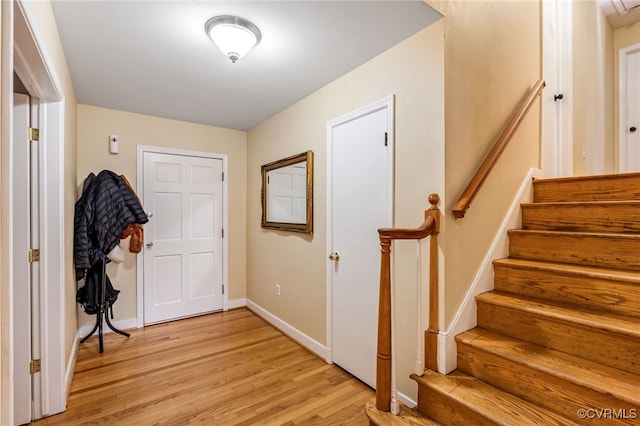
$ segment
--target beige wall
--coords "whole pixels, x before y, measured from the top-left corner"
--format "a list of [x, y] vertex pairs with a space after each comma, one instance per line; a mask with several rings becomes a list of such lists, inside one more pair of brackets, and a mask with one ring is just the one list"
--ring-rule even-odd
[[[97, 173], [105, 168], [120, 174], [124, 174], [135, 187], [137, 183], [137, 146], [142, 145], [226, 154], [228, 158], [228, 178], [229, 192], [228, 196], [229, 238], [229, 300], [245, 298], [246, 263], [246, 132], [172, 120], [84, 105], [78, 105], [78, 178], [76, 183], [79, 187], [90, 172]], [[108, 264], [107, 272], [115, 287], [121, 291], [118, 301], [114, 306], [115, 320], [128, 320], [136, 317], [136, 256], [128, 252], [128, 240], [122, 246], [126, 253], [125, 261], [121, 264]], [[120, 153], [116, 155], [108, 153], [108, 138], [109, 134], [118, 134], [120, 142]], [[79, 309], [79, 321], [82, 326], [95, 320]]]
[[619, 50], [640, 43], [640, 21], [633, 24], [614, 30], [613, 37], [613, 55], [614, 97], [614, 123], [615, 145], [616, 149], [615, 154], [615, 158], [616, 170], [619, 170], [619, 159], [618, 148], [620, 140], [618, 123], [619, 123], [619, 65]]
[[428, 2], [445, 15], [445, 185], [444, 224], [440, 240], [445, 254], [444, 283], [444, 328], [448, 327], [475, 275], [522, 180], [531, 167], [539, 167], [540, 119], [540, 101], [535, 105], [507, 148], [463, 219], [455, 221], [450, 210], [507, 122], [514, 108], [541, 76], [541, 3], [537, 1], [470, 1]]
[[[326, 344], [326, 271], [328, 251], [326, 244], [326, 168], [326, 126], [328, 121], [390, 95], [395, 95], [396, 113], [395, 226], [414, 227], [422, 223], [424, 211], [428, 206], [427, 197], [430, 192], [443, 193], [443, 23], [437, 22], [254, 128], [248, 134], [247, 296], [251, 300], [321, 344]], [[260, 165], [307, 150], [313, 150], [315, 155], [314, 198], [314, 236], [261, 229]], [[415, 259], [415, 244], [399, 247], [398, 252], [410, 252], [408, 256], [397, 255], [398, 281], [414, 289], [416, 265], [406, 266], [403, 261]], [[398, 297], [406, 318], [415, 318], [413, 293], [407, 294], [403, 288]], [[399, 341], [410, 341], [411, 351], [415, 351], [415, 326], [402, 316], [402, 334]], [[408, 370], [399, 373], [401, 391], [410, 394], [412, 387]], [[401, 349], [399, 366], [411, 368], [415, 356]], [[281, 295], [276, 297], [274, 289], [276, 283], [281, 284]]]
[[573, 155], [574, 175], [610, 173], [615, 170], [614, 106], [613, 30], [596, 1], [582, 1], [573, 3], [573, 113]]

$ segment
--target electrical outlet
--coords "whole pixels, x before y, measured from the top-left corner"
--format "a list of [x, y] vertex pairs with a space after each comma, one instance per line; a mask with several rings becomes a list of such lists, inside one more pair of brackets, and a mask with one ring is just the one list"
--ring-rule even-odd
[[280, 286], [281, 285], [277, 284], [275, 286], [275, 292], [278, 297], [280, 294]]

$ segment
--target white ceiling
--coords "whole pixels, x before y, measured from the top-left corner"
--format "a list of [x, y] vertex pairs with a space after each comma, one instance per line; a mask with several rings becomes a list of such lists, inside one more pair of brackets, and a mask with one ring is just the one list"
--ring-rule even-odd
[[[79, 103], [234, 129], [247, 130], [438, 20], [440, 15], [420, 0], [366, 1], [238, 1], [224, 2], [195, 0], [169, 1], [85, 1], [53, 0], [52, 6]], [[205, 22], [214, 15], [236, 15], [252, 21], [262, 31], [262, 41], [254, 50], [234, 64], [222, 54], [204, 32]]]
[[640, 0], [598, 0], [598, 3], [612, 26], [615, 29], [630, 25], [640, 20]]

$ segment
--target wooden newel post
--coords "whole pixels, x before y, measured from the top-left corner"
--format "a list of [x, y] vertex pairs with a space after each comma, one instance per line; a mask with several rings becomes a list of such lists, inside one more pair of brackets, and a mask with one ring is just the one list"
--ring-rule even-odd
[[434, 220], [434, 227], [430, 236], [430, 259], [429, 294], [429, 323], [425, 338], [425, 367], [433, 371], [437, 371], [437, 354], [438, 350], [437, 340], [439, 332], [439, 312], [438, 271], [438, 239], [440, 220], [440, 211], [438, 207], [440, 200], [438, 194], [430, 194], [429, 201], [431, 205], [430, 209], [425, 212], [425, 217], [430, 215]]
[[380, 237], [381, 253], [380, 286], [379, 293], [378, 330], [377, 343], [376, 389], [376, 408], [381, 411], [390, 412], [391, 390], [391, 286], [390, 267], [391, 239], [386, 237]]
[[[426, 334], [425, 343], [427, 347], [425, 351], [427, 368], [436, 370], [438, 323], [438, 252], [437, 235], [439, 231], [440, 217], [440, 212], [437, 206], [440, 200], [438, 194], [431, 194], [428, 199], [432, 207], [425, 212], [425, 220], [419, 228], [382, 228], [378, 230], [380, 240], [381, 252], [377, 347], [376, 384], [376, 409], [385, 412], [391, 411], [392, 388], [392, 337], [391, 258], [391, 244], [393, 240], [421, 240], [431, 235], [430, 256], [430, 299], [429, 328]], [[420, 345], [422, 339], [418, 339]]]

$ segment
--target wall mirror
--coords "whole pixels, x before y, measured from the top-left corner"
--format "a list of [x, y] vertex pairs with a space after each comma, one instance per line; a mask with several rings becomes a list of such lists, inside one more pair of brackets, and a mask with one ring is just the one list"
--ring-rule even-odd
[[265, 228], [306, 233], [312, 235], [313, 227], [313, 151], [309, 151], [269, 163], [261, 166], [262, 176], [262, 227]]

